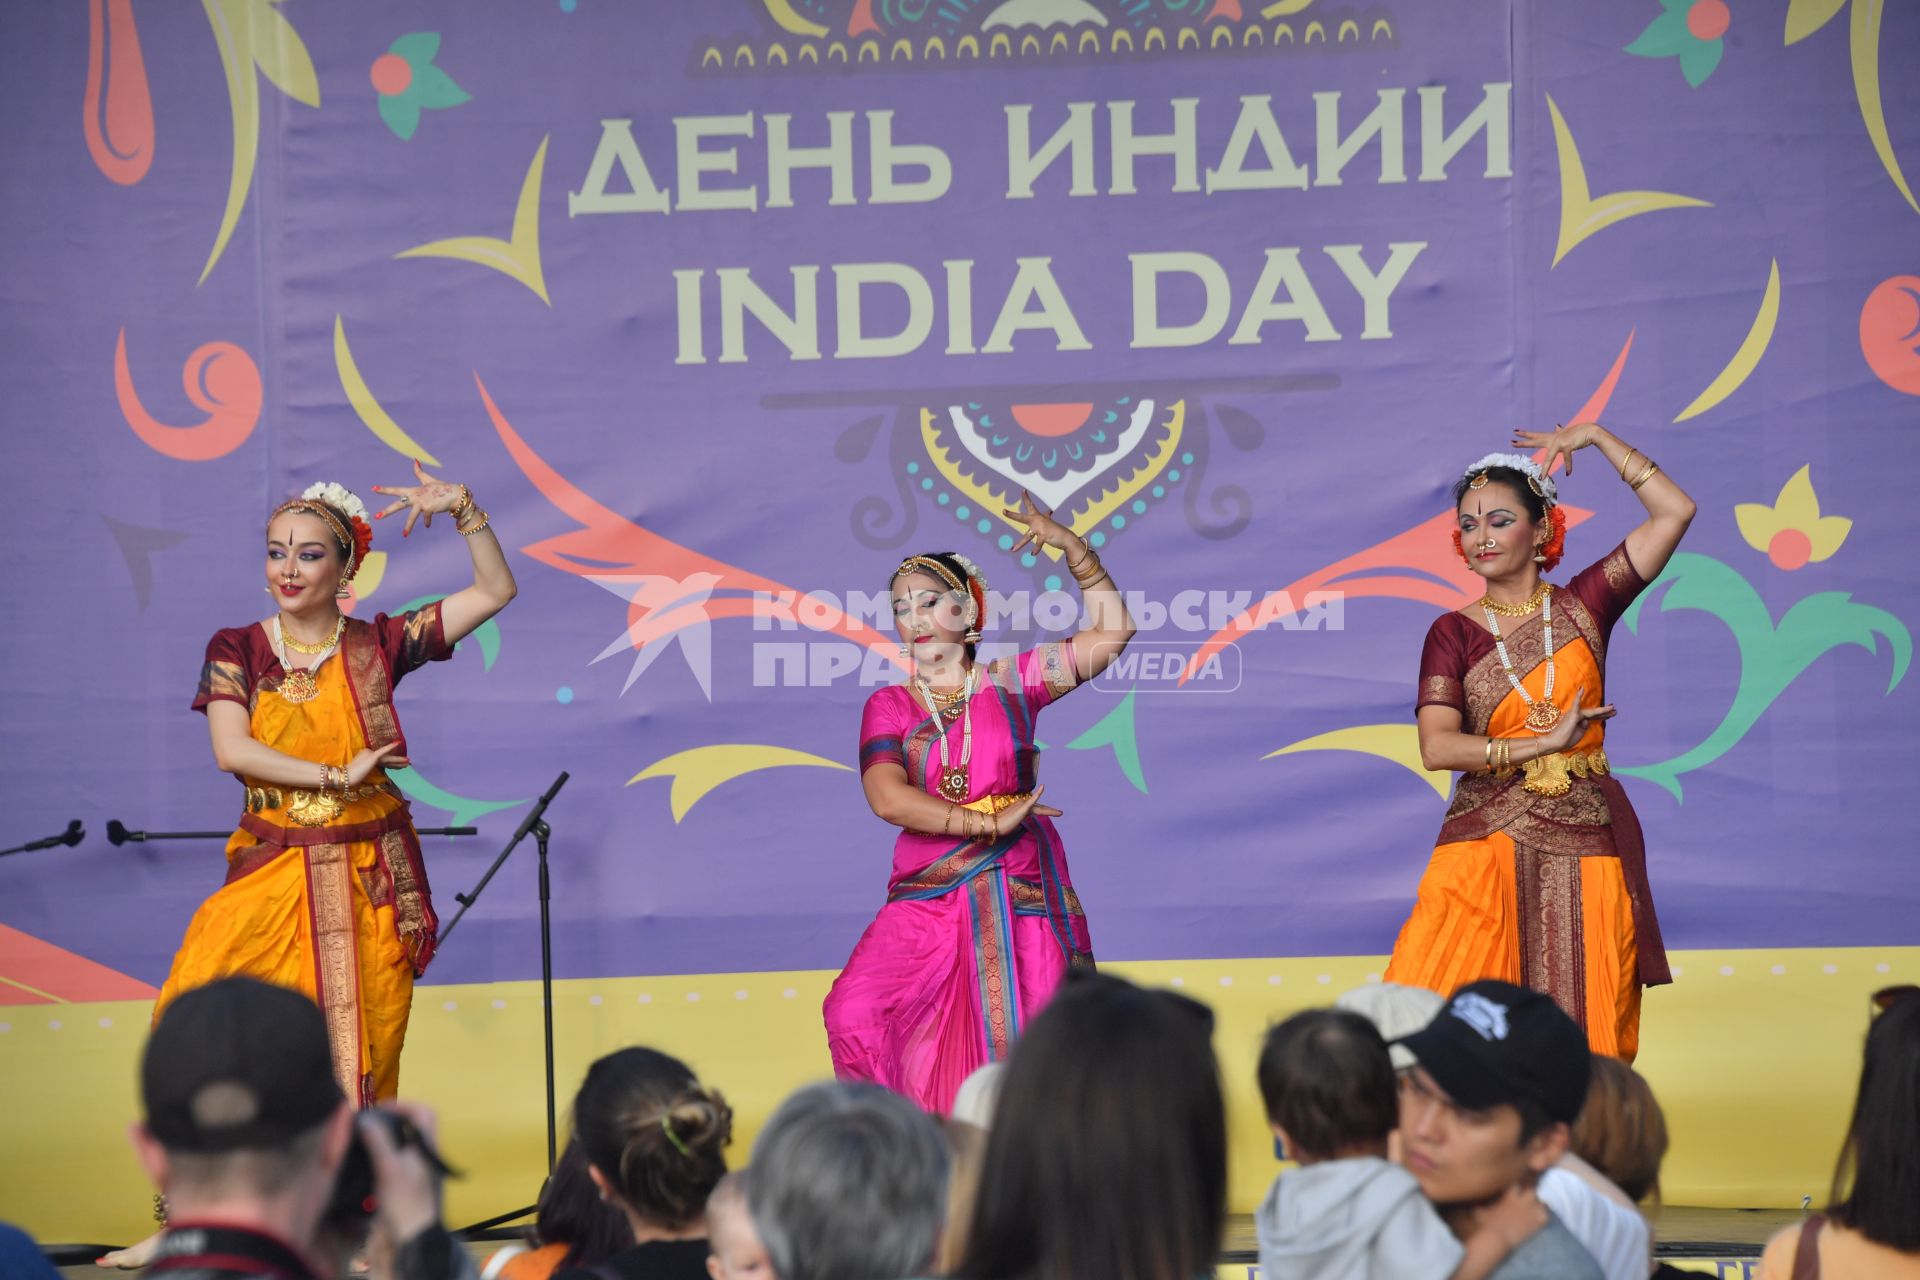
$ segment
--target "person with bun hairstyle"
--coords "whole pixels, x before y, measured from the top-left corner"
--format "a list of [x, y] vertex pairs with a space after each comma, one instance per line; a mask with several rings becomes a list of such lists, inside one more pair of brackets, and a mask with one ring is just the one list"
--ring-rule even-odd
[[1040, 710], [1105, 669], [1130, 641], [1135, 628], [1118, 588], [1091, 546], [1024, 495], [1021, 510], [1004, 513], [1027, 530], [1011, 552], [1029, 545], [1060, 558], [1082, 591], [1089, 625], [1070, 638], [982, 664], [974, 660], [989, 606], [986, 577], [969, 559], [951, 551], [909, 556], [888, 579], [906, 681], [874, 692], [863, 709], [859, 755], [864, 795], [874, 814], [898, 829], [885, 903], [859, 940], [824, 1003], [824, 1017], [836, 1077], [880, 1083], [935, 1113], [947, 1112], [961, 1083], [980, 1065], [1005, 1059], [1026, 1021], [1039, 1011], [1070, 968], [1094, 964], [1086, 918], [1072, 884], [1059, 834], [1037, 778], [1036, 720]]
[[728, 1170], [724, 1150], [731, 1138], [732, 1111], [718, 1091], [705, 1088], [683, 1062], [651, 1048], [632, 1047], [604, 1056], [592, 1064], [572, 1106], [574, 1137], [587, 1163], [587, 1173], [603, 1200], [624, 1214], [632, 1230], [634, 1245], [592, 1267], [578, 1267], [558, 1272], [555, 1280], [708, 1280], [707, 1202]]
[[[1448, 994], [1477, 979], [1496, 978], [1547, 993], [1585, 1030], [1593, 1051], [1631, 1061], [1637, 1051], [1642, 987], [1672, 981], [1649, 888], [1640, 823], [1604, 752], [1605, 723], [1616, 711], [1605, 699], [1606, 652], [1615, 622], [1669, 561], [1695, 514], [1695, 504], [1659, 466], [1595, 422], [1580, 422], [1552, 432], [1515, 432], [1514, 445], [1546, 451], [1545, 467], [1521, 454], [1489, 454], [1466, 469], [1454, 486], [1457, 521], [1453, 546], [1486, 585], [1481, 598], [1434, 621], [1422, 652], [1416, 710], [1422, 765], [1462, 775], [1384, 978]], [[1600, 452], [1643, 504], [1646, 515], [1622, 543], [1558, 589], [1544, 578], [1562, 556], [1568, 521], [1549, 472], [1561, 457], [1571, 478], [1574, 454], [1589, 446]]]

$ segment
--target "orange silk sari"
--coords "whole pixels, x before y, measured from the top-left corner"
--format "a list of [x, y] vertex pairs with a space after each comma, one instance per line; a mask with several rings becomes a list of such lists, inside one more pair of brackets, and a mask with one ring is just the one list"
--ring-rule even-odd
[[[436, 925], [407, 804], [383, 772], [375, 771], [324, 823], [312, 826], [311, 793], [245, 778], [246, 811], [227, 845], [227, 882], [195, 912], [156, 1005], [154, 1019], [181, 992], [225, 976], [243, 975], [298, 990], [316, 1000], [326, 1017], [337, 1079], [347, 1097], [363, 1105], [395, 1096], [414, 979], [430, 958]], [[317, 694], [299, 704], [281, 696], [277, 660], [264, 672], [257, 654], [216, 653], [226, 631], [217, 636], [196, 706], [219, 696], [248, 702], [254, 739], [295, 758], [342, 766], [369, 743], [368, 722], [379, 736], [392, 731], [389, 669], [373, 624], [353, 624], [341, 647], [314, 670]], [[380, 628], [404, 626], [404, 620], [382, 619]]]
[[[1593, 1051], [1631, 1060], [1638, 1048], [1641, 987], [1671, 980], [1647, 884], [1639, 824], [1621, 786], [1605, 771], [1604, 724], [1593, 724], [1565, 757], [1502, 777], [1480, 771], [1462, 776], [1410, 915], [1395, 944], [1385, 978], [1446, 993], [1476, 979], [1497, 978], [1547, 992], [1586, 1029]], [[1468, 619], [1452, 613], [1435, 624], [1423, 663], [1420, 702], [1459, 707], [1463, 732], [1510, 738], [1537, 736], [1526, 725], [1528, 703], [1510, 686], [1490, 636]], [[1565, 714], [1582, 687], [1587, 706], [1603, 702], [1605, 646], [1612, 623], [1644, 586], [1621, 548], [1554, 593], [1555, 674], [1552, 702]], [[1545, 698], [1544, 636], [1537, 616], [1502, 628], [1521, 683], [1535, 701]]]

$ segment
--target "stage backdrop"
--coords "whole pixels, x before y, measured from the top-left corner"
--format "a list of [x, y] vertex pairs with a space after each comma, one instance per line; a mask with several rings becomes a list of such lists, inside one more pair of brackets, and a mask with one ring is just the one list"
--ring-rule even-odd
[[[1609, 751], [1639, 805], [1677, 982], [1648, 996], [1644, 1065], [1676, 1114], [1669, 1200], [1793, 1203], [1820, 1190], [1846, 1112], [1869, 989], [1920, 956], [1920, 897], [1905, 799], [1920, 768], [1911, 631], [1919, 603], [1912, 447], [1920, 420], [1920, 13], [1867, 1], [1630, 0], [1610, 5], [1219, 0], [520, 0], [76, 2], [7, 6], [0, 20], [6, 543], [0, 663], [7, 845], [86, 820], [83, 844], [0, 861], [0, 1058], [9, 1085], [1, 1209], [52, 1235], [129, 1234], [144, 1202], [119, 1136], [146, 1011], [192, 909], [222, 878], [218, 841], [110, 845], [104, 829], [228, 829], [241, 799], [188, 708], [209, 634], [268, 615], [259, 553], [264, 513], [311, 482], [410, 483], [412, 460], [474, 489], [510, 554], [521, 598], [401, 694], [417, 767], [400, 776], [421, 824], [477, 823], [480, 837], [428, 842], [443, 919], [560, 770], [572, 775], [549, 813], [563, 1098], [592, 1053], [639, 1038], [687, 1053], [757, 1121], [788, 1086], [828, 1069], [817, 998], [882, 898], [891, 834], [864, 806], [853, 766], [861, 702], [895, 673], [886, 579], [906, 553], [954, 548], [984, 566], [998, 598], [989, 641], [1019, 647], [1073, 625], [1072, 583], [1056, 558], [1015, 555], [1004, 509], [1023, 487], [1098, 547], [1144, 624], [1128, 660], [1042, 718], [1043, 768], [1101, 958], [1221, 1001], [1225, 1068], [1242, 1103], [1264, 1019], [1377, 974], [1429, 852], [1450, 779], [1420, 771], [1411, 716], [1419, 644], [1432, 617], [1476, 594], [1448, 543], [1450, 482], [1513, 429], [1597, 417], [1660, 462], [1701, 504], [1686, 546], [1615, 634]], [[541, 1165], [535, 854], [529, 843], [489, 886], [420, 989], [403, 1086], [458, 1117], [473, 1211], [529, 1201]], [[466, 581], [462, 540], [440, 521], [404, 540], [386, 523], [350, 607], [358, 617], [416, 607]], [[1561, 486], [1574, 516], [1566, 573], [1605, 555], [1637, 519], [1638, 504], [1594, 453]], [[1241, 1107], [1234, 1192], [1246, 1205], [1271, 1173], [1257, 1119]]]

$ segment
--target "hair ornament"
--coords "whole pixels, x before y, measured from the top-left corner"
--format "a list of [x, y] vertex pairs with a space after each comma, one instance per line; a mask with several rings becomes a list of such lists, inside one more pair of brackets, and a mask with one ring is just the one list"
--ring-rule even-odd
[[1495, 466], [1511, 469], [1525, 476], [1530, 489], [1549, 509], [1558, 503], [1557, 484], [1538, 463], [1524, 455], [1498, 452], [1486, 455], [1468, 467], [1462, 475], [1472, 477], [1468, 488], [1479, 489], [1487, 483], [1487, 471]]
[[[364, 562], [371, 547], [373, 536], [366, 506], [353, 492], [337, 482], [316, 482], [303, 491], [299, 497], [280, 504], [269, 517], [269, 522], [288, 511], [300, 511], [314, 515], [326, 523], [343, 551], [345, 562], [341, 578], [342, 586], [353, 577]], [[344, 527], [340, 518], [343, 514], [348, 522]]]
[[673, 1128], [670, 1114], [663, 1113], [660, 1118], [661, 1127], [670, 1144], [684, 1157], [691, 1158], [692, 1153], [686, 1144]]

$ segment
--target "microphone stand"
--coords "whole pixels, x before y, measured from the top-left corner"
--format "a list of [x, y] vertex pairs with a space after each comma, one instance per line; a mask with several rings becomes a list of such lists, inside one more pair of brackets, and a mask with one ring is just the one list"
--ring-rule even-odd
[[71, 820], [62, 834], [27, 842], [17, 846], [0, 850], [0, 857], [19, 853], [37, 851], [62, 846], [74, 847], [80, 844], [85, 836], [85, 829], [80, 819]]
[[[545, 811], [568, 780], [569, 772], [562, 771], [545, 793], [536, 802], [511, 839], [469, 893], [454, 895], [462, 908], [440, 932], [436, 944], [442, 946], [519, 843], [530, 834], [535, 837], [538, 859], [538, 886], [542, 971], [543, 1015], [545, 1047], [546, 1126], [548, 1165], [550, 1174], [556, 1163], [556, 1120], [550, 916], [550, 882], [548, 861], [550, 828], [544, 818]], [[532, 1210], [525, 1210], [505, 1217], [510, 1220]]]
[[[227, 840], [232, 834], [232, 830], [178, 831], [153, 831], [128, 829], [116, 818], [107, 823], [108, 840], [114, 845], [162, 840]], [[475, 826], [449, 826], [415, 829], [417, 835], [465, 836], [478, 834]]]

